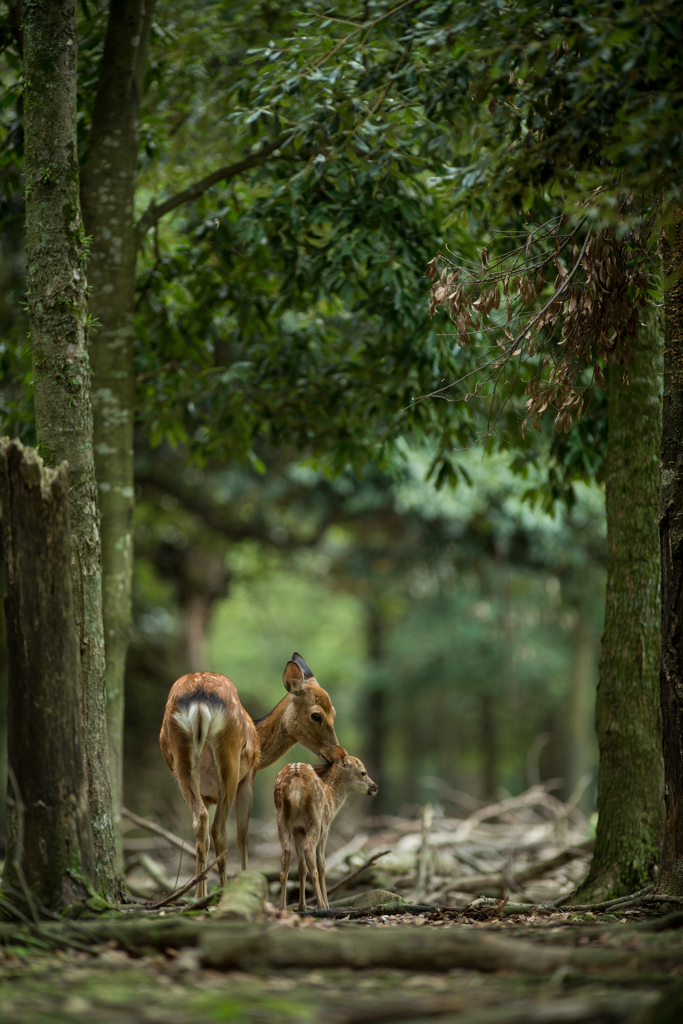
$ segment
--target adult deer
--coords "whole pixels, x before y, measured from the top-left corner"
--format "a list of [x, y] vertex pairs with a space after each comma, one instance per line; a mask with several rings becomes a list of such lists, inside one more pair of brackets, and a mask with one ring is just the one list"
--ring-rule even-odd
[[[211, 832], [221, 885], [226, 883], [227, 820], [232, 804], [236, 802], [237, 838], [242, 870], [247, 867], [249, 819], [252, 805], [254, 774], [278, 760], [298, 741], [328, 762], [332, 761], [338, 743], [334, 727], [336, 712], [326, 691], [320, 686], [302, 657], [295, 652], [283, 671], [283, 680], [287, 694], [269, 714], [255, 721], [243, 709], [234, 684], [225, 676], [205, 672], [186, 675], [176, 681], [169, 694], [160, 735], [161, 751], [193, 816], [197, 876], [207, 867], [208, 819], [207, 805], [217, 804]], [[206, 882], [203, 878], [196, 886], [197, 899], [206, 895]]]
[[332, 764], [314, 767], [303, 763], [290, 764], [283, 767], [276, 778], [274, 790], [278, 830], [282, 850], [281, 863], [281, 891], [280, 908], [285, 910], [288, 873], [291, 862], [290, 838], [293, 834], [297, 852], [300, 892], [298, 910], [306, 911], [305, 888], [307, 869], [311, 875], [318, 909], [327, 909], [329, 905], [327, 896], [325, 850], [331, 822], [343, 805], [349, 793], [356, 792], [374, 796], [379, 788], [369, 777], [362, 762], [357, 758], [348, 755], [342, 747], [336, 747]]

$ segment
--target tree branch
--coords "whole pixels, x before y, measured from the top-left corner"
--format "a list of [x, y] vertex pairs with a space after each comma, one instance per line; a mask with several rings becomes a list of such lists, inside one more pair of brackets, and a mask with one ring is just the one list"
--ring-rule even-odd
[[159, 219], [180, 206], [193, 201], [214, 185], [222, 181], [226, 181], [259, 164], [275, 151], [291, 140], [292, 135], [279, 137], [256, 152], [238, 162], [221, 168], [159, 204], [153, 199], [136, 224], [136, 233], [138, 248], [149, 229], [157, 223]]
[[215, 501], [201, 489], [185, 484], [179, 474], [172, 469], [165, 472], [157, 466], [150, 465], [145, 468], [139, 466], [134, 477], [137, 483], [161, 489], [176, 498], [186, 510], [200, 517], [207, 526], [234, 542], [254, 539], [283, 551], [306, 547], [314, 547], [329, 526], [342, 520], [343, 516], [335, 512], [318, 523], [312, 533], [307, 536], [292, 536], [281, 541], [272, 540], [273, 527], [262, 519], [249, 523], [238, 521], [230, 512], [229, 505]]

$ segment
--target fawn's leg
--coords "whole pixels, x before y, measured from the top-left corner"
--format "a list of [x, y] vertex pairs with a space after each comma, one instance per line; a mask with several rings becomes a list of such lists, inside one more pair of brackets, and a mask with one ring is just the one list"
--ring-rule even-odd
[[323, 898], [323, 909], [329, 909], [329, 902], [326, 887], [326, 860], [325, 853], [327, 838], [327, 832], [323, 831], [316, 849], [316, 858], [320, 887]]
[[305, 834], [303, 829], [295, 828], [293, 833], [297, 854], [300, 891], [298, 909], [300, 911], [306, 911], [306, 897], [305, 890], [307, 870], [306, 860], [304, 852], [304, 848]]
[[253, 798], [253, 772], [249, 772], [238, 785], [235, 804], [236, 808], [237, 840], [242, 870], [246, 870], [248, 863], [248, 830]]
[[289, 871], [291, 863], [291, 850], [289, 830], [283, 816], [278, 808], [277, 820], [278, 832], [281, 848], [281, 863], [280, 880], [281, 884], [280, 909], [285, 911], [287, 902], [287, 883]]
[[325, 903], [321, 888], [316, 854], [316, 850], [319, 841], [319, 837], [309, 833], [306, 837], [304, 843], [304, 854], [307, 866], [311, 876], [318, 909], [325, 909]]

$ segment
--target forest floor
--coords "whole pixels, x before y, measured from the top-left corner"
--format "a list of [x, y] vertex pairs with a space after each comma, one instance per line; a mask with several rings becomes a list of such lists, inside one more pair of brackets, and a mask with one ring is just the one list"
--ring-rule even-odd
[[[262, 1022], [266, 1024], [358, 1024], [362, 1022], [437, 1021], [464, 1024], [568, 1024], [610, 1022], [661, 1024], [683, 1020], [683, 914], [642, 920], [642, 913], [607, 922], [560, 914], [545, 920], [513, 917], [480, 922], [443, 912], [437, 921], [434, 914], [375, 917], [349, 923], [300, 919], [293, 914], [258, 926], [280, 934], [292, 953], [303, 934], [319, 942], [322, 934], [348, 938], [357, 950], [360, 930], [368, 933], [363, 942], [375, 943], [383, 929], [400, 933], [420, 961], [424, 947], [440, 932], [441, 938], [470, 936], [477, 941], [467, 956], [476, 959], [482, 952], [479, 939], [505, 942], [495, 963], [487, 962], [485, 948], [479, 967], [450, 967], [439, 961], [437, 970], [335, 966], [277, 967], [247, 959], [238, 970], [229, 963], [222, 970], [214, 946], [190, 945], [123, 949], [121, 940], [111, 939], [86, 950], [45, 951], [9, 944], [0, 955], [0, 1020], [11, 1022], [105, 1021], [110, 1022], [161, 1021], [176, 1024], [217, 1021]], [[224, 925], [239, 934], [254, 926]], [[548, 951], [557, 959], [548, 965], [543, 960]]]
[[[49, 920], [35, 925], [0, 924], [0, 1020], [10, 1022], [112, 1022], [161, 1021], [174, 1024], [232, 1021], [259, 1024], [354, 1024], [401, 1021], [470, 1024], [680, 1024], [683, 1020], [683, 907], [655, 902], [645, 890], [630, 901], [586, 908], [566, 905], [587, 871], [591, 853], [590, 824], [572, 802], [560, 803], [541, 785], [520, 796], [470, 807], [465, 817], [450, 817], [431, 807], [415, 818], [341, 819], [328, 850], [328, 879], [334, 916], [322, 918], [274, 909], [279, 895], [279, 852], [273, 822], [252, 821], [252, 862], [261, 891], [255, 908], [238, 921], [225, 905], [200, 908], [180, 892], [161, 908], [153, 904], [187, 877], [193, 858], [177, 851], [187, 843], [151, 822], [125, 834], [129, 903], [115, 911], [70, 921]], [[292, 876], [289, 900], [299, 895]], [[372, 907], [355, 906], [360, 894]]]

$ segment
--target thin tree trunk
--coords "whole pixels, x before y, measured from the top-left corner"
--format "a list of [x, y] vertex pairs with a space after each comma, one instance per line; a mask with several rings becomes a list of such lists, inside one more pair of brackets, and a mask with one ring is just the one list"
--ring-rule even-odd
[[133, 365], [133, 331], [136, 245], [133, 208], [137, 169], [140, 102], [154, 0], [111, 0], [109, 17], [86, 162], [82, 172], [81, 193], [86, 230], [92, 239], [89, 266], [90, 312], [100, 322], [90, 348], [93, 373], [94, 445], [101, 518], [107, 710], [116, 842], [121, 859], [122, 751], [125, 661], [131, 625], [133, 474], [133, 428], [135, 385]]
[[[564, 763], [565, 797], [569, 797], [581, 779], [591, 768], [591, 750], [594, 739], [592, 711], [595, 705], [595, 644], [590, 625], [589, 612], [589, 597], [585, 585], [589, 580], [582, 585], [576, 599], [577, 623], [574, 635], [574, 655], [571, 676], [571, 686], [567, 708]], [[588, 806], [590, 795], [588, 789], [584, 793], [586, 811], [593, 810]]]
[[[375, 815], [385, 813], [387, 805], [386, 774], [387, 704], [386, 692], [375, 682], [367, 695], [366, 706], [366, 714], [365, 762], [370, 776], [377, 784], [379, 789], [370, 812]], [[367, 635], [368, 657], [373, 670], [378, 670], [383, 654], [383, 641], [385, 624], [380, 610], [373, 601], [367, 608]]]
[[[665, 293], [664, 358], [664, 388], [661, 445], [661, 481], [659, 513], [662, 571], [661, 665], [660, 680], [665, 786], [666, 820], [658, 889], [660, 893], [683, 895], [683, 754], [680, 746], [683, 733], [683, 637], [681, 631], [683, 616], [683, 276]], [[667, 275], [683, 273], [683, 208], [675, 209], [674, 238], [666, 243], [664, 255]]]
[[661, 844], [664, 808], [658, 689], [659, 647], [659, 556], [656, 517], [658, 485], [657, 455], [661, 413], [660, 384], [661, 357], [658, 323], [652, 307], [632, 347], [636, 365], [630, 368], [628, 386], [621, 383], [621, 367], [610, 364], [608, 402], [608, 453], [606, 471], [606, 497], [608, 557], [605, 623], [596, 700], [596, 726], [600, 755], [596, 848], [589, 874], [576, 899], [591, 901], [624, 895], [643, 887], [653, 880]]
[[35, 416], [39, 451], [49, 467], [68, 460], [74, 607], [80, 671], [81, 726], [99, 886], [103, 894], [112, 897], [118, 892], [106, 726], [100, 544], [92, 442], [92, 416], [89, 361], [86, 346], [86, 248], [79, 203], [79, 171], [76, 144], [76, 99], [77, 45], [76, 0], [48, 0], [26, 6], [24, 25], [24, 107], [28, 300], [33, 358]]
[[483, 760], [482, 787], [482, 795], [485, 800], [494, 798], [498, 780], [498, 753], [497, 728], [494, 697], [489, 693], [484, 693], [481, 698], [480, 737]]
[[[8, 646], [8, 758], [12, 773], [8, 797], [8, 841], [3, 884], [23, 896], [27, 886], [50, 910], [88, 898], [87, 885], [95, 882], [94, 854], [81, 744], [78, 681], [78, 654], [73, 612], [67, 467], [64, 463], [56, 470], [46, 469], [36, 452], [6, 438], [0, 442], [0, 488], [5, 579], [5, 610]], [[27, 29], [27, 51], [31, 33]]]

